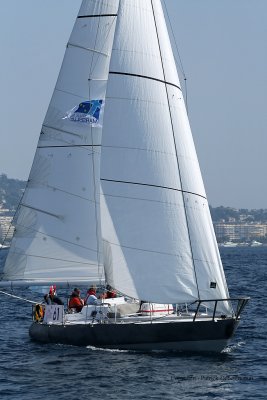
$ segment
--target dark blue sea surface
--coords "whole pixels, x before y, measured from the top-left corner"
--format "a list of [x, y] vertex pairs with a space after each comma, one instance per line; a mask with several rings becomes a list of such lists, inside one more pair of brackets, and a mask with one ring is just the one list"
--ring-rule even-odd
[[[231, 297], [250, 296], [251, 300], [243, 314], [242, 321], [231, 344], [224, 353], [216, 355], [204, 355], [163, 352], [141, 353], [130, 351], [111, 351], [92, 348], [82, 348], [62, 345], [40, 344], [32, 342], [28, 335], [28, 329], [31, 323], [31, 304], [0, 295], [0, 399], [25, 400], [52, 399], [56, 400], [75, 399], [159, 399], [200, 399], [239, 399], [267, 399], [267, 330], [266, 295], [267, 247], [260, 248], [222, 248], [221, 252], [230, 291]], [[18, 290], [13, 293], [23, 297], [41, 299], [34, 292]]]

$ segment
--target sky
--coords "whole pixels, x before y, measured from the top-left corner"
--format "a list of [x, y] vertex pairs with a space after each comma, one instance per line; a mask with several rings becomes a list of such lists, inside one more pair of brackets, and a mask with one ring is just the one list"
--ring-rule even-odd
[[[165, 0], [174, 35], [173, 44], [177, 44], [187, 82], [188, 113], [209, 203], [214, 207], [223, 206], [252, 209], [267, 208], [267, 186], [266, 182], [267, 152], [267, 119], [266, 104], [267, 82], [267, 0]], [[11, 2], [0, 0], [1, 9], [0, 18], [0, 52], [1, 56], [0, 69], [0, 173], [6, 173], [8, 177], [26, 180], [29, 174], [41, 127], [56, 81], [68, 39], [80, 5], [81, 0], [15, 0]], [[179, 69], [181, 82], [184, 74]]]

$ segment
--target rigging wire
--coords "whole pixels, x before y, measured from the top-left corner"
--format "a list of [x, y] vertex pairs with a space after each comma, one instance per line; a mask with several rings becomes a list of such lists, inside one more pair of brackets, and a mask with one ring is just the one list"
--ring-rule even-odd
[[[98, 212], [97, 201], [97, 191], [95, 165], [95, 157], [94, 140], [94, 136], [93, 134], [94, 130], [92, 126], [89, 127], [89, 128], [91, 136], [92, 150], [92, 156], [93, 186], [94, 188], [93, 193], [95, 206], [94, 207], [96, 224], [95, 229], [96, 238], [97, 254], [98, 273], [99, 281], [101, 280], [100, 269], [101, 262], [100, 257], [99, 231], [99, 227], [100, 223], [98, 216], [99, 210]], [[91, 77], [94, 70], [94, 66], [93, 65], [95, 54], [97, 54], [97, 59], [101, 55], [93, 52], [92, 57], [89, 73], [88, 86], [88, 97], [90, 102], [91, 98]], [[97, 29], [96, 31], [95, 42], [93, 48], [95, 51], [99, 32], [100, 21], [100, 17], [98, 17]], [[103, 2], [101, 5], [100, 14], [102, 14], [102, 12]]]
[[187, 83], [187, 79], [183, 65], [177, 42], [175, 37], [174, 32], [171, 21], [166, 4], [165, 0], [163, 0], [163, 2], [166, 14], [170, 28], [176, 51], [178, 56], [178, 62], [175, 56], [174, 54], [174, 56], [177, 66], [180, 70], [182, 74], [184, 80], [185, 96], [185, 104], [187, 112], [188, 114], [188, 96]]
[[36, 304], [36, 301], [32, 301], [18, 296], [5, 292], [1, 290], [0, 289], [0, 294], [6, 295], [10, 297], [18, 299], [32, 304]]

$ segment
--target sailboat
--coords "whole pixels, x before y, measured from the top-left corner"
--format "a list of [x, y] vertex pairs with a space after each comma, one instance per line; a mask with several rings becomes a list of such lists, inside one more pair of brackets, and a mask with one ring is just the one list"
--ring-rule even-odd
[[55, 284], [59, 287], [96, 284], [100, 286], [108, 284], [122, 294], [119, 298], [101, 301], [98, 305], [86, 305], [81, 312], [69, 314], [62, 305], [50, 305], [46, 307], [44, 319], [35, 320], [30, 328], [30, 337], [35, 341], [123, 349], [146, 350], [160, 349], [188, 351], [222, 351], [236, 330], [248, 298], [230, 299], [211, 219], [206, 195], [195, 150], [180, 83], [160, 0], [83, 0], [68, 43], [60, 72], [41, 131], [27, 186], [14, 221], [15, 231], [0, 283], [1, 287], [31, 286]]

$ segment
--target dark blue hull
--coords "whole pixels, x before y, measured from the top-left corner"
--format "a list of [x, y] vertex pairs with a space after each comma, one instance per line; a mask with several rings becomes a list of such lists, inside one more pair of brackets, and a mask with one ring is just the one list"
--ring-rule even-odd
[[225, 319], [223, 320], [211, 321], [161, 322], [146, 323], [88, 324], [70, 324], [62, 325], [37, 323], [33, 323], [30, 329], [29, 333], [32, 339], [39, 342], [48, 343], [57, 343], [81, 346], [93, 346], [103, 348], [137, 350], [158, 350], [162, 349], [169, 350], [192, 351], [212, 351], [219, 352], [223, 350], [234, 333], [239, 323], [236, 319]]

